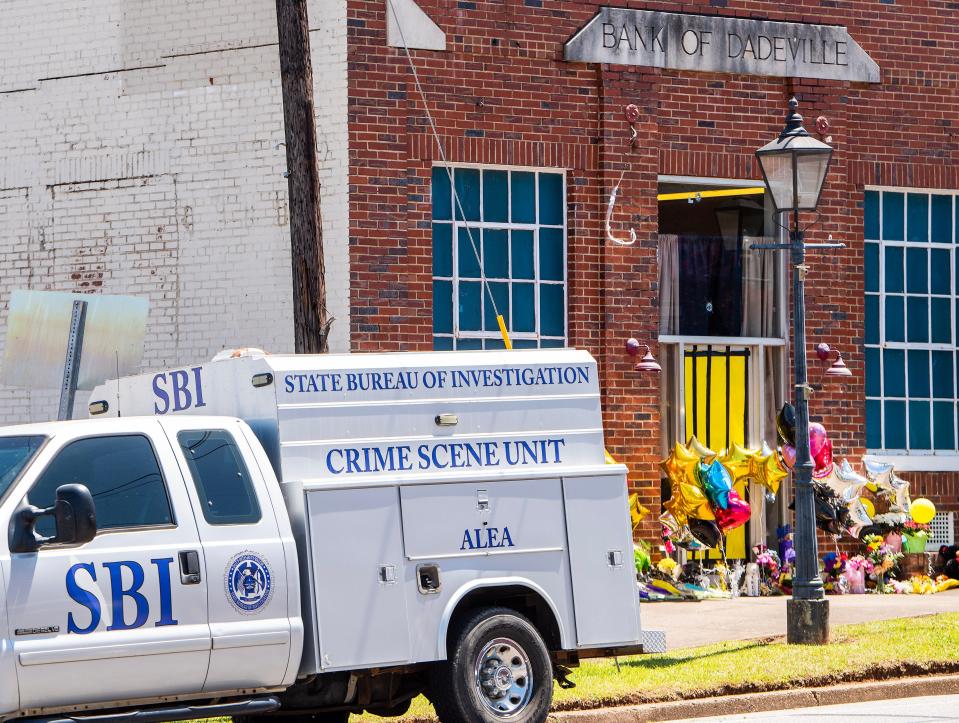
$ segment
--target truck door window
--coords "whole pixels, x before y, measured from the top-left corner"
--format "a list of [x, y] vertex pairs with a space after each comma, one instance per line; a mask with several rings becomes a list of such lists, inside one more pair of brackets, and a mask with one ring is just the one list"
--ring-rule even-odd
[[41, 435], [31, 435], [29, 436], [14, 436], [0, 437], [0, 499], [3, 498], [13, 481], [17, 479], [21, 472], [47, 439]]
[[187, 462], [200, 499], [204, 517], [210, 525], [243, 524], [255, 524], [261, 519], [261, 513], [248, 471], [241, 454], [232, 436], [224, 430], [189, 430], [178, 433], [178, 440]]
[[[149, 440], [143, 435], [117, 435], [81, 439], [70, 443], [61, 450], [42, 473], [28, 494], [29, 503], [39, 507], [48, 507], [54, 503], [56, 490], [59, 486], [70, 483], [81, 483], [89, 489], [96, 505], [97, 529], [123, 528], [151, 526], [168, 526], [174, 524], [170, 503], [159, 465]], [[41, 518], [37, 523], [36, 530], [45, 536], [55, 534], [53, 519]]]

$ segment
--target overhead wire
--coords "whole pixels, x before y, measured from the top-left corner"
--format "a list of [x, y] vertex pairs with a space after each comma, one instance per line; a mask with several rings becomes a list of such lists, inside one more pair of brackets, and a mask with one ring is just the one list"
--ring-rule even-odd
[[463, 221], [472, 250], [481, 273], [482, 284], [496, 317], [497, 323], [507, 349], [512, 349], [512, 343], [503, 317], [500, 313], [494, 297], [485, 276], [482, 272], [483, 267], [481, 256], [465, 213], [455, 185], [453, 171], [449, 164], [445, 150], [427, 101], [426, 95], [420, 81], [418, 71], [411, 54], [399, 16], [395, 8], [393, 0], [387, 0], [391, 12], [397, 27], [406, 57], [413, 76], [415, 86], [422, 103], [441, 160], [449, 181], [456, 209]]

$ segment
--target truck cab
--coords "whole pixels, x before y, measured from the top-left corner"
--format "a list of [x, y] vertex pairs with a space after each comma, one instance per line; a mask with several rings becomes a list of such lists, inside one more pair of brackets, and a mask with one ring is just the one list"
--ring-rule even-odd
[[[0, 550], [0, 588], [6, 592], [0, 618], [5, 640], [0, 652], [0, 713], [30, 716], [120, 702], [141, 704], [183, 697], [217, 697], [225, 692], [278, 690], [290, 685], [297, 675], [303, 638], [295, 544], [284, 508], [277, 480], [248, 427], [238, 420], [222, 418], [152, 418], [144, 417], [29, 425], [4, 429], [0, 442], [0, 519], [10, 522], [11, 533]], [[75, 518], [92, 513], [95, 517], [93, 536]]]

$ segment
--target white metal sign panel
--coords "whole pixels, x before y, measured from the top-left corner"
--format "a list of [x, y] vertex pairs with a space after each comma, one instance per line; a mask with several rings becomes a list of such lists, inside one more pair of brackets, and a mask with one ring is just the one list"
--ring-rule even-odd
[[578, 647], [597, 647], [638, 641], [640, 637], [638, 591], [636, 586], [625, 479], [619, 475], [567, 478], [563, 480], [575, 612]]
[[3, 385], [24, 388], [57, 388], [61, 385], [72, 311], [73, 300], [87, 301], [82, 350], [77, 387], [88, 390], [118, 374], [131, 374], [139, 369], [142, 357], [149, 301], [143, 297], [39, 291], [14, 290], [10, 298], [3, 362], [0, 368], [0, 381]]
[[314, 581], [314, 589], [318, 592], [316, 601], [319, 644], [322, 670], [345, 669], [406, 662], [410, 659], [411, 649], [406, 594], [410, 581], [403, 564], [398, 493], [396, 489], [383, 487], [354, 490], [328, 490], [314, 491], [307, 494]]
[[525, 552], [559, 551], [565, 548], [561, 486], [558, 478], [486, 483], [462, 483], [401, 487], [404, 544], [407, 557], [412, 560]]

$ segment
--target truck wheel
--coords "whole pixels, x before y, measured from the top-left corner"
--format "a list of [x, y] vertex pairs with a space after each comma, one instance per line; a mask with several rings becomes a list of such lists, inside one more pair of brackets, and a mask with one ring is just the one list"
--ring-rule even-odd
[[509, 608], [485, 608], [474, 613], [460, 623], [449, 638], [452, 642], [448, 660], [435, 666], [431, 676], [429, 696], [442, 723], [499, 723], [507, 720], [511, 723], [541, 723], [547, 719], [553, 691], [552, 668], [548, 650], [536, 628], [524, 617]]

